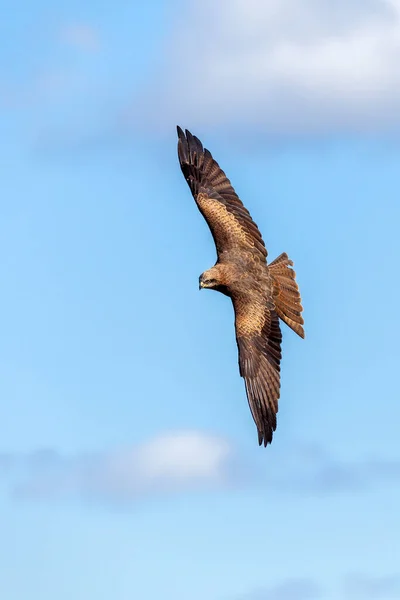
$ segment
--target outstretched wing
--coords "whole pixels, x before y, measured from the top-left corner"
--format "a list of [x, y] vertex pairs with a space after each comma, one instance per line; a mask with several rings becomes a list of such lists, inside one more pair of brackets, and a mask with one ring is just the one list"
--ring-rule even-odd
[[223, 253], [240, 250], [250, 253], [261, 261], [265, 260], [267, 252], [259, 230], [257, 226], [235, 192], [229, 180], [207, 149], [204, 149], [199, 139], [194, 136], [187, 130], [183, 132], [181, 128], [177, 126], [178, 136], [178, 155], [182, 171], [200, 211], [206, 220], [213, 236], [219, 259]]
[[236, 336], [239, 352], [239, 367], [241, 376], [245, 379], [246, 392], [250, 409], [258, 431], [259, 445], [271, 443], [276, 426], [276, 414], [278, 410], [278, 400], [280, 396], [280, 368], [282, 336], [278, 316], [274, 310], [273, 303], [264, 297], [251, 293], [243, 297], [232, 297], [235, 313], [235, 320]]

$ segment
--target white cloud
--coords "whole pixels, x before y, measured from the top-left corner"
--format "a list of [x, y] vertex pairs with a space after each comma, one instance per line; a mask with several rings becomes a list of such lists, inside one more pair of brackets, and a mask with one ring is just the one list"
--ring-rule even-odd
[[146, 477], [153, 480], [163, 477], [175, 480], [186, 480], [190, 478], [203, 479], [219, 479], [221, 475], [221, 468], [228, 457], [230, 448], [226, 441], [215, 437], [206, 436], [198, 432], [194, 431], [161, 436], [142, 446], [138, 454], [138, 460]]
[[100, 37], [98, 32], [94, 27], [84, 24], [77, 23], [64, 26], [60, 32], [60, 38], [63, 43], [85, 51], [97, 51], [100, 47]]
[[110, 454], [100, 465], [101, 469], [98, 479], [99, 489], [130, 497], [142, 492], [167, 491], [179, 491], [212, 485], [223, 485], [227, 479], [227, 466], [231, 457], [231, 448], [226, 440], [194, 431], [184, 431], [161, 435], [139, 446], [124, 449]]
[[15, 492], [19, 497], [30, 498], [52, 498], [74, 496], [114, 502], [130, 502], [145, 494], [169, 492], [181, 492], [196, 488], [218, 487], [229, 483], [232, 448], [224, 439], [195, 431], [179, 431], [164, 434], [142, 444], [122, 448], [104, 453], [80, 454], [73, 456], [63, 456], [53, 450], [34, 452], [24, 457], [13, 457]]
[[[339, 130], [372, 132], [400, 126], [400, 0], [240, 0], [204, 0], [200, 3], [193, 2], [174, 33], [164, 67], [164, 79], [154, 84], [152, 115], [158, 126], [167, 113], [175, 121], [189, 127], [224, 125], [256, 127], [282, 133], [334, 132]], [[165, 110], [159, 112], [162, 101]]]

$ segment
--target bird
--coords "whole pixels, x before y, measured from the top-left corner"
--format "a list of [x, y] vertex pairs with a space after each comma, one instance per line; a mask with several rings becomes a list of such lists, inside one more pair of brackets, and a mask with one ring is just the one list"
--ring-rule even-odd
[[208, 149], [204, 148], [200, 140], [186, 129], [177, 126], [178, 142], [178, 157], [181, 170], [199, 210], [209, 227], [216, 247], [217, 259], [214, 265], [199, 276], [199, 289], [215, 290], [229, 297], [233, 303], [235, 332], [238, 351], [238, 363], [240, 376], [244, 379], [246, 394], [251, 414], [257, 429], [259, 446], [271, 444], [277, 424], [278, 401], [280, 397], [280, 373], [282, 333], [280, 326], [280, 319], [301, 338], [305, 337], [301, 298], [292, 261], [285, 252], [268, 264], [267, 259], [268, 253], [258, 227], [232, 186], [230, 181]]

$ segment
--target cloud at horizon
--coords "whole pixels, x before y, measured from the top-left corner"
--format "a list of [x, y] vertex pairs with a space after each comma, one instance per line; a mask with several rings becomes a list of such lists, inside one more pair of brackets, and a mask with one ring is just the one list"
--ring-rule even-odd
[[258, 590], [240, 597], [234, 600], [316, 600], [323, 597], [320, 586], [313, 580], [308, 578], [288, 578], [288, 579], [266, 589]]
[[52, 500], [75, 498], [105, 502], [129, 503], [145, 495], [224, 487], [229, 480], [228, 471], [233, 448], [224, 439], [194, 431], [181, 431], [161, 434], [143, 443], [102, 452], [80, 453], [70, 456], [63, 455], [54, 449], [45, 449], [34, 451], [26, 455], [4, 454], [0, 456], [0, 465], [4, 464], [3, 475], [11, 484], [11, 493], [17, 499]]
[[306, 443], [292, 444], [277, 460], [273, 459], [265, 466], [262, 453], [252, 458], [248, 455], [239, 455], [238, 449], [227, 439], [196, 430], [162, 433], [140, 444], [100, 451], [64, 455], [55, 449], [40, 449], [25, 455], [15, 455], [6, 452], [0, 455], [0, 475], [14, 498], [28, 500], [55, 500], [75, 498], [109, 504], [130, 504], [145, 496], [159, 496], [197, 491], [201, 490], [210, 492], [225, 489], [236, 490], [265, 488], [270, 493], [320, 496], [328, 494], [359, 493], [380, 485], [398, 484], [400, 480], [400, 460], [392, 460], [385, 458], [366, 458], [351, 462], [331, 456], [320, 446]]
[[[398, 599], [400, 591], [400, 575], [391, 573], [384, 575], [375, 575], [359, 573], [355, 574], [348, 574], [339, 578], [338, 593], [343, 600], [381, 600]], [[302, 578], [289, 578], [270, 587], [257, 590], [233, 599], [234, 600], [316, 600], [320, 598], [326, 598], [326, 589], [320, 585], [317, 581], [311, 578], [304, 577]]]
[[399, 598], [400, 594], [400, 574], [392, 574], [379, 576], [375, 576], [368, 574], [349, 574], [344, 579], [343, 590], [344, 588], [344, 595], [347, 600], [386, 600]]

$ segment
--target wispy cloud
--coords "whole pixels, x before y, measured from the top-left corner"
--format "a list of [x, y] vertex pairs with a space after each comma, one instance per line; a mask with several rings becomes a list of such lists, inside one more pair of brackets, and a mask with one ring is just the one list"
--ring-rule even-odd
[[[88, 100], [87, 96], [91, 95], [90, 99], [93, 105], [96, 92], [91, 75], [91, 69], [93, 62], [82, 61], [81, 55], [75, 56], [66, 63], [60, 48], [60, 43], [83, 52], [95, 52], [101, 48], [101, 42], [99, 33], [95, 28], [84, 24], [64, 25], [54, 36], [45, 35], [43, 43], [52, 57], [51, 61], [46, 60], [43, 56], [35, 61], [36, 65], [33, 70], [27, 70], [24, 78], [15, 79], [11, 78], [0, 83], [0, 104], [6, 108], [19, 109], [34, 112], [35, 121], [46, 122], [49, 114], [61, 109], [60, 121], [65, 119], [65, 108], [69, 106], [76, 111], [77, 105], [81, 104]], [[96, 56], [95, 60], [98, 65], [101, 58]]]
[[357, 460], [343, 460], [332, 455], [319, 445], [301, 443], [282, 454], [278, 464], [271, 468], [271, 477], [270, 482], [273, 489], [283, 492], [289, 492], [319, 494], [349, 492], [358, 492], [373, 488], [378, 485], [385, 485], [393, 483], [400, 483], [400, 459], [393, 459], [381, 457], [364, 457]]
[[314, 580], [305, 578], [297, 579], [293, 578], [279, 583], [277, 585], [261, 590], [256, 591], [236, 599], [239, 600], [315, 600], [321, 597], [321, 590], [319, 585]]
[[226, 439], [196, 431], [179, 431], [160, 435], [144, 443], [106, 451], [80, 454], [68, 456], [51, 449], [36, 451], [24, 456], [8, 454], [0, 455], [0, 472], [16, 497], [28, 499], [58, 499], [74, 497], [99, 501], [130, 503], [145, 495], [186, 492], [192, 490], [239, 489], [244, 487], [268, 489], [268, 493], [308, 495], [320, 495], [338, 493], [357, 493], [383, 485], [400, 483], [400, 461], [383, 458], [366, 458], [355, 461], [342, 461], [330, 455], [320, 446], [300, 443], [275, 456], [265, 465], [265, 453], [242, 455]]
[[154, 493], [163, 493], [224, 486], [229, 482], [229, 468], [232, 457], [232, 448], [226, 440], [194, 431], [184, 431], [161, 435], [145, 443], [102, 453], [88, 453], [71, 456], [65, 456], [53, 450], [43, 450], [24, 456], [3, 455], [3, 462], [7, 465], [9, 473], [12, 465], [12, 488], [14, 496], [27, 499], [54, 499], [73, 497], [113, 502], [131, 502], [145, 494]]
[[350, 575], [345, 578], [344, 587], [345, 598], [349, 600], [383, 600], [396, 599], [400, 598], [400, 574], [377, 576], [373, 576], [362, 574]]
[[[353, 574], [338, 578], [338, 585], [336, 591], [337, 597], [346, 600], [397, 600], [400, 596], [400, 574], [395, 574], [378, 576], [363, 574]], [[310, 578], [288, 578], [288, 579], [272, 586], [257, 590], [236, 598], [234, 600], [315, 600], [327, 597], [325, 593], [327, 590], [323, 589], [318, 582]]]
[[154, 86], [149, 94], [153, 101], [150, 118], [157, 127], [170, 121], [188, 123], [193, 128], [231, 125], [286, 134], [341, 131], [362, 132], [386, 131], [400, 125], [400, 73], [398, 67], [400, 60], [400, 0], [341, 0], [337, 2], [322, 0], [225, 0], [205, 0], [201, 3], [192, 1], [178, 22], [166, 56], [163, 73], [155, 76]]
[[101, 45], [100, 34], [94, 27], [86, 24], [78, 23], [66, 25], [60, 30], [60, 38], [61, 42], [84, 51], [89, 51], [91, 52], [100, 50]]

